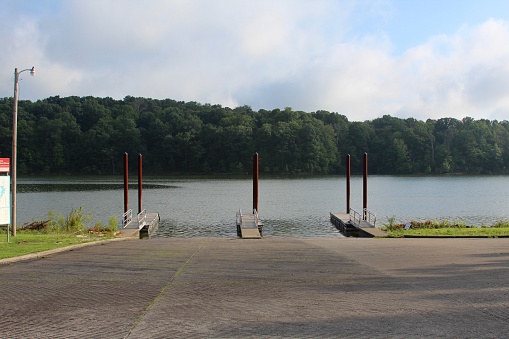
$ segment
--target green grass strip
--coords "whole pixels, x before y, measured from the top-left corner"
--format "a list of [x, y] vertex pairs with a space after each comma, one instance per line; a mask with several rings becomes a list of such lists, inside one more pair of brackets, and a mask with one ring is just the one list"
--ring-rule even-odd
[[424, 237], [438, 237], [442, 236], [447, 237], [509, 237], [509, 228], [495, 227], [480, 228], [474, 227], [469, 228], [465, 227], [460, 228], [456, 227], [451, 228], [435, 228], [437, 229], [429, 228], [413, 229], [411, 228], [407, 230], [402, 229], [388, 230], [387, 232], [390, 236], [397, 237], [413, 236], [415, 237], [419, 236]]
[[47, 233], [35, 231], [18, 231], [16, 237], [10, 237], [9, 242], [7, 242], [7, 235], [5, 231], [0, 231], [0, 259], [5, 259], [54, 249], [68, 246], [112, 238], [112, 236], [101, 236], [94, 234], [81, 234], [67, 233], [51, 232]]

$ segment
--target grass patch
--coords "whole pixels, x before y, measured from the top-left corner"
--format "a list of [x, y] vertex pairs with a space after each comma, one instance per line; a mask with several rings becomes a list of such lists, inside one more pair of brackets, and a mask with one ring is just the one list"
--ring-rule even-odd
[[494, 225], [488, 226], [483, 225], [479, 227], [466, 225], [462, 222], [452, 222], [448, 220], [439, 221], [437, 220], [427, 220], [423, 222], [414, 221], [404, 224], [399, 224], [394, 222], [395, 218], [391, 217], [389, 220], [389, 224], [382, 226], [381, 229], [387, 232], [392, 237], [403, 237], [407, 236], [418, 237], [438, 237], [442, 236], [447, 237], [509, 237], [509, 222], [497, 221]]
[[6, 231], [0, 232], [0, 259], [9, 258], [64, 247], [77, 244], [102, 240], [114, 237], [113, 235], [83, 234], [77, 234], [56, 232], [46, 233], [48, 232], [17, 230], [17, 237], [11, 237], [8, 244]]
[[468, 236], [475, 237], [504, 237], [509, 236], [509, 228], [481, 228], [474, 227], [470, 228], [452, 228], [430, 229], [419, 229], [401, 230], [387, 231], [388, 234], [393, 237], [416, 236], [429, 237], [445, 236], [468, 237]]
[[48, 220], [33, 222], [16, 231], [16, 237], [10, 237], [10, 241], [7, 243], [7, 230], [0, 230], [0, 259], [8, 258], [79, 244], [90, 242], [103, 240], [116, 237], [117, 231], [117, 217], [111, 217], [108, 222], [108, 226], [104, 226], [99, 221], [92, 225], [87, 225], [90, 221], [89, 217], [84, 215], [81, 207], [78, 209], [73, 209], [67, 217], [50, 212]]

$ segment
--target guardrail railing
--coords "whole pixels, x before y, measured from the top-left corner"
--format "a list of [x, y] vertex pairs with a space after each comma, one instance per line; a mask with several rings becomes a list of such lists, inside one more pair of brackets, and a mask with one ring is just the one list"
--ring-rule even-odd
[[364, 209], [365, 220], [372, 225], [375, 226], [376, 222], [376, 215], [370, 211], [366, 209]]
[[360, 225], [360, 223], [362, 219], [362, 215], [356, 211], [354, 209], [350, 208], [350, 220], [354, 222], [355, 224]]
[[141, 228], [146, 225], [146, 221], [147, 213], [145, 209], [138, 213], [137, 217], [138, 223], [138, 228]]
[[122, 227], [125, 228], [132, 220], [132, 209], [130, 209], [123, 214], [122, 223]]
[[376, 214], [364, 208], [362, 214], [358, 212], [351, 208], [350, 209], [350, 220], [355, 223], [355, 224], [360, 225], [361, 221], [366, 221], [370, 224], [374, 226], [375, 226], [376, 222]]
[[236, 214], [236, 224], [239, 225], [241, 224], [242, 220], [242, 212], [240, 208], [239, 210]]
[[256, 227], [257, 225], [258, 230], [260, 233], [260, 235], [262, 235], [263, 229], [263, 223], [260, 221], [258, 211], [255, 209], [253, 209], [253, 211], [255, 222]]

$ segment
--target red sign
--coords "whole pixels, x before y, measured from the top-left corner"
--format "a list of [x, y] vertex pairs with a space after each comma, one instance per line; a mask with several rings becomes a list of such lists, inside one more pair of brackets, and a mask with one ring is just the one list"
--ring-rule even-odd
[[0, 158], [0, 173], [10, 172], [10, 158]]

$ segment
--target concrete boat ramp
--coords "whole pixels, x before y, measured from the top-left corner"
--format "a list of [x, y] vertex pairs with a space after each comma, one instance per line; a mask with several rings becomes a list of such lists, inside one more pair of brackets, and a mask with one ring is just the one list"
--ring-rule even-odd
[[153, 238], [145, 240], [117, 241], [68, 250], [41, 258], [0, 265], [0, 337], [5, 338], [423, 338], [504, 338], [509, 331], [509, 239], [457, 239], [281, 238], [264, 237], [263, 241], [247, 241], [237, 238]]

